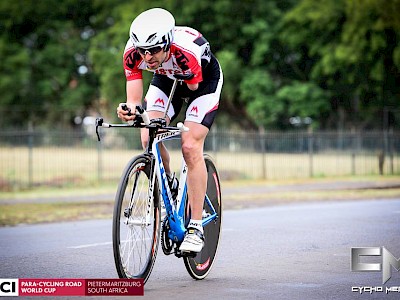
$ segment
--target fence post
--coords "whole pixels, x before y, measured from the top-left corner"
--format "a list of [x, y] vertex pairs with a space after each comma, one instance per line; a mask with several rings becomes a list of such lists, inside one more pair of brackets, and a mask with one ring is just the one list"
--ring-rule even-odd
[[309, 177], [312, 178], [313, 176], [313, 129], [311, 125], [309, 125], [308, 128], [308, 143], [309, 161]]
[[267, 179], [267, 173], [266, 162], [266, 158], [265, 139], [265, 131], [263, 127], [259, 127], [259, 134], [258, 132], [260, 142], [261, 144], [261, 150], [262, 156], [261, 154], [262, 162], [262, 177], [263, 179]]
[[97, 165], [98, 181], [101, 182], [102, 182], [103, 177], [102, 174], [103, 167], [102, 166], [103, 163], [102, 154], [103, 151], [102, 142], [97, 142], [97, 149], [98, 161]]
[[355, 170], [355, 165], [356, 143], [356, 133], [353, 127], [352, 130], [352, 135], [351, 133], [352, 141], [352, 150], [351, 165], [352, 175], [355, 175], [356, 171]]
[[388, 140], [389, 138], [389, 146], [390, 164], [390, 174], [393, 175], [394, 175], [394, 155], [393, 138], [393, 129], [391, 129], [389, 133]]
[[33, 149], [34, 145], [33, 126], [31, 120], [28, 125], [28, 186], [30, 189], [33, 185]]

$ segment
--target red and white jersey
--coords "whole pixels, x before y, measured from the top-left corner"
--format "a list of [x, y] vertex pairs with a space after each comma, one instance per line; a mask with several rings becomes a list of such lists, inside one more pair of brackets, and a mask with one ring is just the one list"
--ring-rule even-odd
[[203, 80], [202, 67], [202, 61], [208, 63], [211, 57], [210, 46], [207, 40], [203, 37], [201, 33], [194, 29], [189, 27], [175, 26], [174, 38], [170, 48], [170, 54], [158, 69], [152, 70], [148, 69], [146, 64], [134, 47], [130, 39], [128, 40], [124, 51], [123, 60], [125, 75], [127, 80], [142, 79], [142, 70], [146, 70], [152, 72], [162, 75], [165, 75], [172, 79], [174, 74], [184, 75], [193, 74], [194, 76], [189, 80], [185, 80], [186, 83], [193, 84], [199, 83]]

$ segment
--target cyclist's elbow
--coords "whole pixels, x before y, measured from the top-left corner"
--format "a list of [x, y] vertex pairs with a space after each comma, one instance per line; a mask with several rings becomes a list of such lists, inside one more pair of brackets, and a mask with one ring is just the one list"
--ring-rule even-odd
[[198, 89], [199, 85], [198, 83], [194, 84], [187, 84], [188, 88], [192, 91], [194, 91]]

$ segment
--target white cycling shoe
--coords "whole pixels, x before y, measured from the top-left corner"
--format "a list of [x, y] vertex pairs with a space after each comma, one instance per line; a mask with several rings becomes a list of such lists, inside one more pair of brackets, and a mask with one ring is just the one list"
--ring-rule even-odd
[[197, 253], [201, 251], [204, 245], [204, 236], [199, 229], [189, 228], [182, 243], [180, 246], [179, 250], [183, 252], [195, 252]]

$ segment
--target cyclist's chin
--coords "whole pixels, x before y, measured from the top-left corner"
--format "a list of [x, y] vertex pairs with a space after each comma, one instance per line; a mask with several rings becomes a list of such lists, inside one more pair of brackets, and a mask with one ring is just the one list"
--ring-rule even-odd
[[147, 63], [147, 68], [153, 70], [157, 69], [158, 68], [160, 64], [156, 61], [157, 62], [147, 62], [146, 65]]

